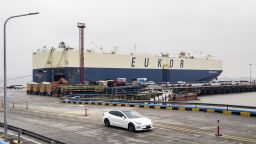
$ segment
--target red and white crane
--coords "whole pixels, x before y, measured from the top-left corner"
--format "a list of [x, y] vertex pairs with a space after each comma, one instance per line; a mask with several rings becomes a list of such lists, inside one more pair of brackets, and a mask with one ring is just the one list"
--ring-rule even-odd
[[84, 32], [85, 24], [83, 23], [78, 23], [77, 26], [79, 29], [79, 47], [80, 63], [80, 83], [83, 84], [84, 84]]

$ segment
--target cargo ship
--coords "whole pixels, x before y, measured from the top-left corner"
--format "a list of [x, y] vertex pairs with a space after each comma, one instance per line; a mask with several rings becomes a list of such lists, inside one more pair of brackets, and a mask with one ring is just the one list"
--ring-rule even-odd
[[[149, 81], [160, 82], [168, 82], [173, 83], [180, 82], [201, 82], [210, 81], [217, 78], [222, 72], [223, 68], [222, 61], [209, 56], [196, 57], [183, 52], [176, 56], [171, 56], [168, 54], [161, 53], [156, 55], [150, 54], [138, 54], [134, 53], [128, 54], [119, 54], [115, 52], [106, 53], [102, 52], [93, 52], [87, 49], [84, 53], [84, 81], [114, 80], [118, 78], [124, 78], [128, 83], [139, 78], [145, 78]], [[33, 59], [32, 63], [33, 71], [33, 82], [41, 82], [45, 81], [50, 82], [58, 81], [60, 78], [64, 78], [72, 84], [80, 83], [79, 74], [80, 65], [79, 50], [72, 48], [53, 48], [49, 49], [43, 48], [45, 49], [39, 49], [33, 53]]]

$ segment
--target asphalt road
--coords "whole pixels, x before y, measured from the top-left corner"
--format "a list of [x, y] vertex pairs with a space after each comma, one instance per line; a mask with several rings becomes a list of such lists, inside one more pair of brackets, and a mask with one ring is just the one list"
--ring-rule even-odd
[[[108, 128], [103, 125], [102, 119], [102, 115], [105, 111], [113, 109], [118, 109], [118, 107], [83, 105], [61, 104], [58, 98], [41, 96], [32, 96], [26, 95], [24, 91], [20, 90], [12, 90], [8, 92], [8, 123], [12, 125], [38, 133], [69, 144], [106, 143], [156, 143], [173, 143], [177, 144], [192, 143], [210, 143], [214, 144], [219, 143], [235, 144], [248, 143], [256, 143], [256, 119], [251, 117], [232, 116], [227, 116], [216, 113], [209, 113], [185, 111], [157, 110], [158, 109], [126, 108], [135, 110], [147, 117], [151, 118], [155, 126], [154, 130], [150, 131], [131, 133], [124, 129], [112, 127]], [[220, 130], [223, 136], [219, 137], [215, 137], [216, 129], [216, 121], [220, 119]], [[88, 109], [88, 116], [84, 116], [84, 108]], [[0, 117], [3, 118], [3, 112], [0, 110]], [[26, 109], [26, 103], [27, 101], [30, 109]], [[0, 90], [0, 101], [2, 98], [2, 93]], [[14, 108], [12, 108], [12, 103], [14, 100]], [[4, 119], [0, 119], [1, 123]]]

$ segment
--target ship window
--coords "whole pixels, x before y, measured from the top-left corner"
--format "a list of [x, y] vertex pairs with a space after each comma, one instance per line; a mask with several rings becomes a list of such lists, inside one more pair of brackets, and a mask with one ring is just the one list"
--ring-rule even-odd
[[43, 71], [42, 70], [38, 70], [37, 74], [38, 73], [39, 74], [43, 74]]
[[44, 75], [42, 70], [38, 70], [36, 75], [39, 79], [43, 77], [43, 75]]

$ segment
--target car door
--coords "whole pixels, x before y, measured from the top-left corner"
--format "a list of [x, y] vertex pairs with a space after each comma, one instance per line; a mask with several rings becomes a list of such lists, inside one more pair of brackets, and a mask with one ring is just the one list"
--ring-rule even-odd
[[108, 117], [111, 125], [115, 126], [119, 126], [117, 123], [117, 117], [118, 119], [117, 112], [118, 111], [110, 111], [109, 113], [109, 117]]
[[117, 112], [117, 117], [116, 121], [117, 123], [120, 127], [127, 128], [127, 119], [123, 113], [118, 111]]

